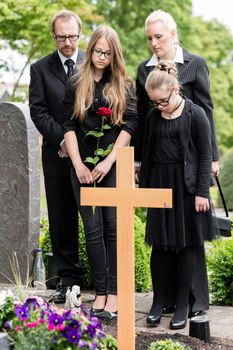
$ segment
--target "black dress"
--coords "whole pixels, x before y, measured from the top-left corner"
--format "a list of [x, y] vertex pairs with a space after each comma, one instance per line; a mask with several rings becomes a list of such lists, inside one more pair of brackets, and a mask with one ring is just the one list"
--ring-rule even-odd
[[183, 159], [181, 144], [179, 137], [179, 131], [181, 119], [185, 117], [184, 112], [177, 118], [168, 120], [163, 118], [160, 114], [156, 119], [153, 126], [152, 136], [153, 142], [152, 163], [149, 184], [149, 188], [172, 188], [173, 194], [173, 204], [171, 209], [166, 208], [149, 208], [147, 216], [146, 236], [146, 240], [154, 249], [169, 250], [178, 250], [189, 246], [196, 247], [203, 246], [205, 239], [210, 240], [214, 238], [215, 227], [212, 218], [211, 210], [197, 213], [194, 206], [195, 194], [191, 194], [187, 191], [184, 180]]

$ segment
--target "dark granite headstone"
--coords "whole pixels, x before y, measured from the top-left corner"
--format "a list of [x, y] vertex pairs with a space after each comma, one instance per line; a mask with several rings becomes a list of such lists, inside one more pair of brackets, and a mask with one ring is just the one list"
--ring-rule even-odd
[[11, 259], [13, 252], [17, 253], [22, 281], [25, 283], [27, 275], [28, 260], [31, 268], [32, 262], [32, 257], [31, 252], [38, 246], [39, 232], [40, 206], [40, 166], [39, 135], [31, 120], [28, 106], [18, 103], [0, 103], [0, 273], [0, 282], [9, 283], [8, 279], [2, 275], [3, 274], [12, 279], [13, 277], [9, 261]]

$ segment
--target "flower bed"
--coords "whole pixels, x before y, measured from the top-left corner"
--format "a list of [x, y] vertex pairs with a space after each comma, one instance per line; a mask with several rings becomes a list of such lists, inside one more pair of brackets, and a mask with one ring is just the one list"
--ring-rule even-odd
[[16, 299], [10, 291], [4, 291], [0, 293], [0, 328], [8, 333], [11, 344], [15, 350], [50, 350], [95, 349], [101, 349], [105, 350], [116, 349], [116, 342], [114, 338], [104, 332], [101, 325], [96, 317], [89, 316], [82, 306], [78, 309], [72, 310], [67, 310], [58, 308], [46, 302], [42, 298], [35, 296], [28, 297], [22, 302]]

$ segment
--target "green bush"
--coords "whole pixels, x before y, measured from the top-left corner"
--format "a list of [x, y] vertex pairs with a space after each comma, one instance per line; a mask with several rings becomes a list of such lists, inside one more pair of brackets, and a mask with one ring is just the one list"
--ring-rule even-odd
[[143, 224], [139, 217], [135, 215], [134, 223], [135, 235], [135, 288], [137, 292], [144, 292], [150, 290], [151, 286], [150, 262], [150, 249], [145, 243], [145, 224]]
[[161, 340], [151, 343], [148, 349], [149, 350], [191, 350], [191, 348], [184, 345], [177, 341], [173, 341], [170, 339], [164, 339], [166, 340]]
[[[93, 287], [91, 276], [90, 267], [86, 251], [86, 246], [84, 230], [82, 221], [80, 215], [79, 217], [79, 257], [84, 270], [83, 288], [90, 289], [94, 288]], [[49, 228], [48, 224], [47, 219], [43, 219], [41, 222], [40, 241], [40, 245], [43, 250], [43, 255], [45, 266], [47, 272], [48, 264], [48, 258], [46, 254], [47, 253], [52, 251], [51, 244], [51, 242], [49, 232]]]
[[[135, 225], [134, 223], [135, 231], [135, 275], [136, 279], [135, 284], [135, 288], [137, 292], [149, 291], [151, 283], [149, 262], [150, 256], [150, 249], [145, 245], [144, 241], [145, 231], [145, 227], [140, 218], [135, 215]], [[80, 216], [79, 219], [79, 254], [80, 260], [85, 272], [83, 284], [83, 289], [92, 289], [93, 287], [91, 275], [89, 262], [86, 251], [86, 247], [84, 230], [82, 221]], [[51, 246], [48, 223], [46, 219], [42, 219], [41, 224], [40, 245], [43, 250], [43, 255], [46, 268], [47, 270], [48, 262], [48, 258], [46, 254], [47, 253], [52, 251]]]
[[[222, 162], [222, 168], [219, 177], [222, 189], [227, 206], [228, 210], [233, 210], [233, 183], [232, 179], [233, 159], [233, 148], [231, 148], [224, 156]], [[218, 204], [222, 206], [221, 199], [219, 195], [218, 198]]]
[[136, 216], [137, 216], [141, 219], [142, 223], [146, 223], [147, 209], [145, 208], [136, 208], [135, 211]]
[[213, 304], [220, 304], [231, 305], [231, 298], [230, 285], [232, 280], [233, 270], [233, 238], [230, 239], [220, 239], [212, 242], [210, 248], [208, 248], [206, 255], [209, 280], [209, 288], [211, 296], [211, 300]]

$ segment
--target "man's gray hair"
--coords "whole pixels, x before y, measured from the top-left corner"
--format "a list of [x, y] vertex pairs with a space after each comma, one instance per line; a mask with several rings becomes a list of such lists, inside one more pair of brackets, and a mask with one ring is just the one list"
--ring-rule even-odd
[[75, 13], [71, 11], [65, 9], [60, 11], [52, 18], [51, 23], [51, 30], [54, 34], [55, 30], [55, 24], [57, 20], [57, 19], [62, 18], [62, 20], [67, 21], [68, 21], [72, 18], [76, 18], [75, 19], [77, 22], [79, 29], [80, 33], [82, 29], [82, 22], [79, 16]]

